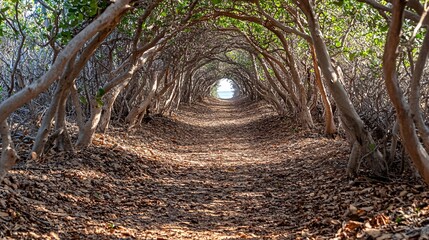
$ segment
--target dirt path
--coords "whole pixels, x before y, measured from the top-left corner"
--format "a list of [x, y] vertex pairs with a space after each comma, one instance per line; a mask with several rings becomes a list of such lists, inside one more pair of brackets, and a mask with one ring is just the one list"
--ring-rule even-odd
[[[223, 101], [212, 101], [181, 109], [176, 118], [155, 117], [136, 132], [128, 134], [119, 128], [109, 133], [107, 137], [98, 136], [92, 148], [75, 154], [57, 154], [40, 162], [21, 163], [0, 188], [0, 238], [61, 239], [234, 239], [249, 238], [253, 239], [344, 238], [358, 235], [365, 236], [394, 238], [394, 234], [404, 237], [408, 229], [421, 229], [429, 215], [429, 193], [426, 188], [415, 182], [379, 183], [363, 179], [352, 183], [344, 176], [349, 146], [342, 140], [329, 140], [316, 133], [300, 129], [288, 119], [281, 119], [262, 103], [234, 103]], [[395, 222], [398, 216], [402, 216], [400, 223]], [[367, 232], [368, 228], [377, 232]]]

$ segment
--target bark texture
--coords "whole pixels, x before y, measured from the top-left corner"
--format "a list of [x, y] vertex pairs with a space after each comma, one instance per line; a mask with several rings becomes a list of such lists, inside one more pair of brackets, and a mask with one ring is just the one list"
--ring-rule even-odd
[[1, 184], [3, 178], [6, 174], [9, 169], [14, 165], [19, 158], [14, 148], [13, 141], [12, 141], [10, 133], [8, 124], [6, 120], [5, 120], [0, 123], [0, 133], [2, 140], [2, 152], [0, 162], [0, 182]]
[[398, 82], [396, 69], [397, 57], [397, 52], [400, 40], [404, 11], [407, 1], [403, 0], [395, 0], [393, 3], [393, 9], [392, 18], [385, 47], [383, 59], [383, 69], [386, 87], [390, 98], [396, 110], [402, 142], [406, 150], [423, 179], [429, 184], [429, 157], [427, 152], [422, 145], [418, 138], [415, 125], [411, 113], [410, 109], [406, 101]]
[[315, 17], [313, 7], [308, 0], [296, 1], [295, 2], [305, 14], [307, 17], [308, 24], [319, 65], [324, 77], [325, 83], [328, 87], [337, 106], [340, 112], [341, 120], [346, 131], [350, 135], [353, 148], [350, 157], [347, 172], [352, 177], [356, 177], [361, 156], [370, 152], [374, 160], [378, 162], [379, 169], [373, 169], [378, 174], [384, 174], [386, 167], [380, 152], [375, 149], [375, 144], [369, 132], [364, 128], [364, 124], [355, 109], [342, 83], [341, 75], [336, 71], [334, 69], [331, 63], [331, 58], [329, 54], [321, 32], [319, 24]]

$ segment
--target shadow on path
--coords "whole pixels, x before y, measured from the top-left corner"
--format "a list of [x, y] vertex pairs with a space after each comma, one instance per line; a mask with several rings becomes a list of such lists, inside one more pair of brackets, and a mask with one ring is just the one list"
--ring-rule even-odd
[[130, 135], [119, 129], [113, 130], [106, 136], [97, 136], [92, 147], [75, 155], [57, 154], [41, 163], [30, 162], [12, 171], [9, 187], [0, 188], [0, 196], [5, 200], [0, 205], [0, 237], [10, 236], [16, 238], [53, 238], [57, 235], [62, 238], [93, 239], [239, 239], [243, 238], [264, 239], [293, 239], [314, 236], [334, 237], [346, 217], [345, 213], [352, 204], [362, 208], [370, 207], [376, 212], [387, 208], [385, 200], [379, 196], [379, 189], [383, 189], [387, 195], [393, 189], [388, 185], [363, 183], [358, 186], [351, 186], [344, 175], [349, 147], [343, 140], [327, 140], [319, 134], [301, 129], [288, 120], [279, 117], [263, 103], [213, 100], [182, 108], [175, 118], [157, 117]]

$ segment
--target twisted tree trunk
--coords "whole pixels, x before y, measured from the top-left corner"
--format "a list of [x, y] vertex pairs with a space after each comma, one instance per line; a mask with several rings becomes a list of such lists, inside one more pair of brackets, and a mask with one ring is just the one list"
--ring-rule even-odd
[[62, 74], [67, 63], [82, 47], [86, 42], [99, 32], [107, 28], [113, 27], [111, 24], [116, 18], [129, 9], [129, 4], [130, 0], [117, 0], [112, 4], [97, 18], [74, 37], [59, 54], [50, 69], [40, 78], [8, 98], [0, 104], [0, 122], [4, 121], [10, 114], [37, 96], [51, 86], [52, 83], [59, 79]]
[[342, 83], [341, 75], [335, 71], [331, 63], [331, 58], [329, 54], [322, 35], [319, 24], [316, 19], [313, 7], [309, 0], [298, 1], [294, 0], [295, 4], [303, 11], [307, 18], [308, 24], [319, 65], [324, 76], [325, 83], [329, 88], [331, 94], [340, 112], [340, 117], [346, 132], [348, 133], [351, 138], [352, 150], [349, 159], [347, 171], [349, 176], [353, 177], [357, 176], [358, 167], [362, 156], [367, 155], [371, 155], [376, 163], [378, 167], [373, 169], [376, 174], [385, 175], [387, 170], [384, 160], [380, 152], [376, 149], [376, 145], [370, 133], [365, 128], [363, 122], [357, 113]]
[[140, 104], [134, 107], [130, 112], [126, 118], [126, 122], [128, 122], [129, 126], [129, 128], [133, 128], [137, 122], [138, 118], [138, 116], [146, 111], [150, 103], [155, 95], [158, 85], [158, 76], [155, 76], [150, 83], [149, 91], [144, 101]]
[[3, 140], [7, 144], [2, 149], [2, 158], [0, 161], [3, 164], [2, 171], [7, 171], [9, 164], [15, 162], [9, 159], [16, 159], [14, 152], [13, 143], [10, 137], [9, 129], [5, 121], [10, 114], [17, 110], [17, 109], [30, 101], [51, 86], [54, 82], [58, 80], [63, 73], [66, 65], [77, 53], [87, 41], [94, 37], [99, 32], [111, 27], [117, 23], [117, 18], [121, 16], [125, 11], [129, 9], [129, 5], [130, 0], [117, 0], [112, 4], [99, 16], [75, 36], [70, 41], [58, 55], [55, 59], [54, 63], [46, 73], [36, 81], [27, 86], [8, 98], [0, 104], [0, 121], [2, 124], [2, 130]]
[[393, 3], [393, 12], [384, 52], [383, 61], [383, 69], [385, 80], [385, 82], [389, 96], [396, 110], [402, 142], [406, 150], [416, 167], [418, 171], [425, 181], [425, 182], [429, 184], [429, 158], [428, 153], [424, 148], [421, 143], [416, 132], [416, 127], [414, 123], [410, 108], [406, 102], [404, 95], [399, 85], [396, 69], [397, 59], [397, 51], [400, 41], [404, 10], [407, 2], [406, 0], [395, 0]]

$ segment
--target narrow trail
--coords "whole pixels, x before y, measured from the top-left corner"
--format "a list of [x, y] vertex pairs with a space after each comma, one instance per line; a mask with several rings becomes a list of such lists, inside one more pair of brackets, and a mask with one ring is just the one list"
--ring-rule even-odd
[[[196, 238], [258, 238], [265, 237], [269, 239], [295, 236], [295, 231], [305, 230], [305, 225], [314, 220], [314, 215], [307, 214], [309, 210], [315, 213], [320, 206], [311, 204], [309, 196], [315, 196], [314, 187], [321, 185], [333, 191], [336, 183], [342, 178], [343, 172], [334, 173], [336, 169], [344, 169], [344, 159], [347, 148], [344, 142], [340, 141], [329, 142], [316, 134], [302, 131], [301, 139], [293, 135], [298, 129], [287, 121], [277, 117], [264, 105], [232, 103], [228, 101], [215, 101], [208, 105], [201, 105], [193, 109], [186, 109], [179, 113], [180, 121], [193, 124], [184, 133], [189, 135], [191, 140], [184, 146], [176, 146], [173, 151], [178, 159], [179, 173], [170, 180], [174, 183], [180, 182], [181, 190], [176, 189], [176, 185], [166, 191], [174, 193], [166, 198], [169, 203], [179, 199], [178, 208], [173, 208], [173, 215], [184, 217], [185, 221], [181, 220], [173, 221], [170, 226], [172, 230], [184, 223], [189, 224], [183, 236], [187, 238], [189, 233], [197, 233]], [[317, 170], [322, 167], [332, 169], [324, 171], [329, 177]], [[341, 223], [328, 219], [327, 226]], [[322, 175], [324, 182], [316, 182]], [[329, 195], [324, 198], [330, 202]]]
[[[114, 129], [105, 136], [97, 136], [92, 147], [76, 154], [55, 154], [40, 161], [21, 163], [13, 170], [4, 187], [0, 187], [0, 237], [39, 239], [237, 239], [304, 239], [308, 238], [329, 239], [337, 235], [346, 236], [363, 228], [363, 223], [373, 221], [371, 228], [381, 229], [389, 224], [385, 215], [388, 207], [399, 205], [403, 211], [416, 202], [427, 203], [429, 195], [425, 187], [405, 182], [393, 184], [361, 181], [351, 184], [345, 175], [345, 170], [349, 145], [342, 140], [325, 139], [321, 134], [301, 129], [289, 120], [280, 118], [264, 104], [213, 100], [180, 109], [177, 116], [170, 118], [155, 116], [134, 133], [126, 133], [120, 128]], [[360, 221], [362, 225], [352, 228], [351, 222]], [[418, 194], [412, 192], [416, 187], [422, 190]], [[399, 199], [393, 197], [404, 190]]]

